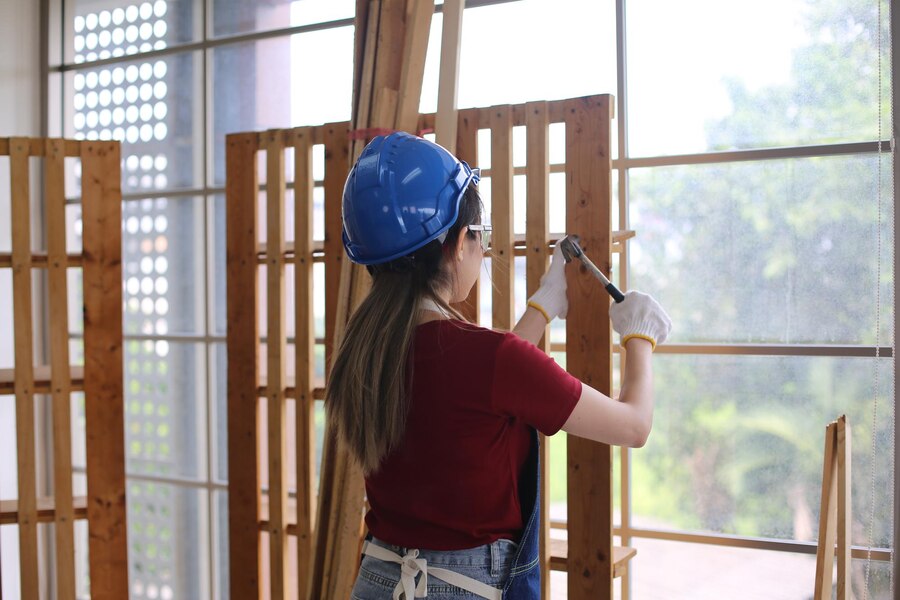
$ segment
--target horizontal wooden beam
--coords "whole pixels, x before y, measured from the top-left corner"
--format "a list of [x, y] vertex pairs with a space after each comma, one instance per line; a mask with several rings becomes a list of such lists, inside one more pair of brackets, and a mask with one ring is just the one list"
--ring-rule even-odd
[[[51, 371], [50, 366], [45, 365], [34, 366], [34, 388], [33, 392], [37, 394], [51, 394]], [[14, 393], [15, 369], [0, 369], [0, 395], [11, 395]], [[80, 366], [72, 366], [70, 372], [71, 382], [70, 391], [76, 392], [80, 392], [84, 390], [84, 369]]]
[[[37, 518], [38, 522], [51, 523], [55, 521], [55, 509], [54, 498], [51, 497], [37, 498]], [[18, 501], [14, 499], [12, 500], [0, 500], [0, 525], [9, 525], [17, 523], [18, 515]], [[73, 498], [74, 512], [74, 519], [79, 520], [83, 520], [87, 518], [87, 502], [85, 496], [77, 496]]]
[[[568, 558], [568, 541], [564, 539], [550, 539], [550, 570], [567, 572]], [[635, 548], [614, 546], [613, 549], [613, 561], [614, 565], [613, 578], [621, 577], [626, 571], [629, 561], [636, 555], [637, 551]]]
[[[28, 152], [28, 156], [45, 156], [46, 152], [46, 138], [29, 138], [30, 146]], [[81, 141], [67, 139], [63, 141], [64, 145], [64, 154], [68, 157], [80, 157], [81, 153]], [[7, 156], [10, 154], [9, 145], [9, 138], [0, 138], [0, 156]]]
[[[31, 263], [33, 268], [48, 268], [48, 260], [47, 253], [35, 253], [31, 255]], [[67, 254], [67, 267], [81, 267], [83, 264], [83, 257], [79, 254]], [[10, 253], [0, 253], [0, 268], [12, 268], [12, 257]]]

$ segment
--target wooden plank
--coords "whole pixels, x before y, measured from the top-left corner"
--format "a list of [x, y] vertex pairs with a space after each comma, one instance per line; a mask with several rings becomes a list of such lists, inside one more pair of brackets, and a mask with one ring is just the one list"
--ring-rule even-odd
[[[51, 497], [38, 497], [36, 502], [37, 512], [37, 522], [44, 523], [53, 523], [56, 519], [55, 499]], [[0, 500], [0, 525], [16, 525], [19, 511], [17, 500]], [[73, 512], [72, 513], [74, 520], [87, 520], [87, 501], [85, 496], [75, 496], [72, 501]]]
[[333, 350], [336, 315], [335, 308], [337, 307], [342, 265], [345, 261], [344, 250], [341, 237], [342, 229], [342, 204], [343, 188], [350, 168], [349, 161], [346, 128], [328, 127], [325, 131], [325, 236], [323, 246], [325, 257], [326, 339], [326, 364], [330, 365]]
[[[0, 156], [4, 156], [11, 155], [11, 142], [16, 139], [19, 144], [24, 142], [27, 146], [25, 151], [28, 156], [43, 156], [45, 151], [45, 143], [44, 138], [0, 138]], [[81, 141], [67, 139], [62, 142], [65, 156], [74, 157], [80, 156]]]
[[422, 84], [434, 5], [433, 1], [415, 0], [407, 0], [403, 61], [398, 89], [399, 93], [395, 126], [399, 130], [415, 133], [418, 122]]
[[[377, 39], [375, 64], [372, 89], [376, 91], [381, 88], [388, 88], [396, 92], [400, 89], [401, 72], [404, 59], [403, 55], [405, 35], [406, 0], [381, 0], [381, 6]], [[379, 122], [373, 119], [369, 122], [368, 126], [394, 127], [396, 113], [392, 113], [386, 122]]]
[[309, 135], [301, 132], [293, 139], [295, 186], [294, 196], [295, 250], [295, 303], [296, 445], [297, 490], [296, 495], [296, 532], [298, 548], [298, 562], [297, 579], [301, 598], [308, 596], [314, 546], [316, 449], [315, 422], [315, 345], [313, 275], [313, 200], [312, 141]]
[[851, 527], [852, 523], [851, 466], [851, 432], [846, 416], [842, 415], [837, 421], [836, 431], [837, 469], [837, 586], [836, 600], [847, 600], [852, 597], [851, 586]]
[[285, 531], [287, 523], [287, 476], [285, 460], [287, 455], [287, 435], [285, 387], [286, 353], [284, 264], [283, 258], [285, 186], [283, 138], [272, 131], [265, 144], [267, 176], [266, 212], [267, 220], [267, 341], [268, 467], [268, 494], [270, 509], [268, 534], [271, 599], [281, 600], [287, 596], [287, 578], [290, 568], [288, 561], [288, 539]]
[[230, 592], [232, 597], [251, 599], [260, 598], [261, 551], [258, 531], [260, 478], [257, 457], [257, 438], [259, 414], [257, 390], [259, 373], [258, 324], [258, 268], [255, 260], [258, 222], [257, 204], [258, 174], [256, 170], [257, 138], [255, 134], [234, 134], [226, 137], [226, 200], [228, 325], [227, 329], [228, 367], [227, 381], [228, 407], [229, 548], [231, 565], [241, 566], [229, 570]]
[[[369, 125], [373, 100], [372, 93], [373, 77], [380, 12], [381, 0], [372, 0], [363, 15], [358, 15], [356, 24], [359, 28], [364, 21], [366, 25], [364, 39], [360, 36], [356, 36], [356, 43], [364, 49], [362, 56], [358, 58], [356, 64], [361, 65], [361, 79], [356, 80], [355, 95], [358, 100], [355, 104], [356, 108], [354, 112], [354, 130], [359, 129]], [[353, 141], [352, 145], [351, 158], [355, 161], [361, 153], [367, 141], [364, 137]]]
[[53, 449], [54, 491], [56, 506], [54, 522], [57, 582], [57, 593], [60, 598], [75, 599], [74, 534], [73, 526], [74, 510], [72, 501], [71, 417], [70, 394], [71, 386], [69, 356], [66, 233], [64, 180], [64, 139], [48, 139], [46, 143], [45, 178], [45, 212], [47, 225], [49, 306], [52, 401], [53, 405]]
[[[478, 163], [477, 142], [478, 123], [477, 118], [477, 111], [471, 110], [459, 111], [459, 124], [456, 129], [457, 133], [457, 157], [464, 161], [475, 169]], [[480, 319], [480, 309], [481, 287], [479, 276], [475, 282], [466, 300], [455, 307], [467, 320], [473, 323], [478, 323]], [[483, 215], [483, 219], [487, 221], [487, 215]]]
[[91, 595], [95, 600], [120, 599], [128, 596], [127, 524], [126, 513], [122, 317], [120, 144], [116, 142], [84, 142], [82, 146], [82, 205], [84, 260], [84, 323], [86, 450]]
[[491, 144], [491, 221], [493, 226], [491, 255], [493, 285], [492, 328], [508, 331], [512, 329], [514, 316], [514, 294], [515, 268], [513, 252], [514, 218], [512, 159], [512, 133], [511, 106], [494, 106], [490, 112]]
[[[48, 259], [46, 253], [38, 252], [32, 252], [31, 258], [32, 264], [32, 268], [48, 268]], [[78, 267], [82, 265], [82, 256], [79, 254], [68, 254], [65, 258], [69, 267]], [[11, 268], [12, 264], [12, 256], [8, 253], [0, 253], [0, 268]]]
[[[33, 368], [34, 377], [33, 388], [33, 393], [38, 394], [52, 394], [51, 377], [51, 370], [49, 365], [38, 365]], [[15, 393], [15, 369], [0, 369], [0, 395], [9, 395]], [[84, 390], [83, 367], [73, 365], [70, 369], [70, 392], [79, 392]]]
[[814, 595], [815, 600], [826, 600], [832, 597], [834, 561], [834, 547], [836, 535], [837, 504], [838, 496], [837, 457], [837, 423], [833, 422], [826, 427], [823, 470], [822, 494], [821, 498]]
[[[568, 600], [611, 600], [613, 595], [612, 524], [612, 452], [610, 446], [575, 437], [568, 436], [568, 508], [569, 530]], [[610, 96], [599, 96], [596, 101], [574, 100], [566, 102], [566, 181], [567, 231], [580, 234], [584, 251], [601, 270], [608, 274], [611, 266], [611, 221]], [[612, 395], [612, 332], [608, 316], [608, 299], [604, 290], [582, 268], [566, 270], [570, 306], [567, 318], [567, 370], [582, 381], [608, 395]]]
[[[564, 539], [550, 539], [550, 551], [549, 566], [551, 570], [560, 571], [567, 571], [568, 565], [568, 542]], [[623, 576], [626, 572], [629, 561], [637, 554], [636, 548], [615, 546], [613, 550], [614, 576], [616, 578]]]
[[452, 153], [456, 154], [457, 133], [459, 120], [457, 106], [458, 75], [460, 54], [462, 23], [465, 0], [445, 0], [443, 4], [442, 21], [441, 55], [439, 70], [438, 101], [434, 125], [437, 143]]
[[[527, 154], [526, 163], [527, 170], [526, 181], [526, 244], [527, 248], [526, 267], [526, 293], [528, 298], [540, 288], [540, 280], [548, 267], [549, 249], [549, 146], [547, 112], [546, 102], [534, 102], [527, 105], [526, 150]], [[545, 436], [540, 435], [540, 463], [541, 469], [540, 484], [541, 510], [540, 549], [542, 562], [541, 597], [550, 599], [550, 558], [549, 471], [549, 446]], [[549, 325], [537, 345], [545, 352], [549, 351]]]
[[37, 599], [39, 595], [36, 489], [35, 425], [34, 418], [32, 302], [31, 231], [31, 207], [29, 177], [29, 161], [30, 141], [26, 138], [11, 138], [9, 142], [11, 193], [11, 212], [14, 351], [16, 412], [16, 428], [19, 512], [18, 517], [20, 580], [23, 599]]

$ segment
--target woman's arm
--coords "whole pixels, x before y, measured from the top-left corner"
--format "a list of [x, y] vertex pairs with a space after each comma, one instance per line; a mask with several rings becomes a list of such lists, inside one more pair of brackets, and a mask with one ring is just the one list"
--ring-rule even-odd
[[651, 357], [653, 348], [650, 342], [641, 338], [631, 338], [626, 343], [626, 361], [622, 388], [618, 400], [612, 398], [583, 383], [581, 396], [570, 416], [562, 428], [567, 433], [607, 444], [639, 448], [645, 444], [652, 426], [653, 406], [653, 391]]
[[538, 310], [532, 306], [528, 306], [524, 314], [516, 324], [512, 331], [521, 338], [532, 343], [536, 346], [544, 334], [548, 324], [543, 314]]

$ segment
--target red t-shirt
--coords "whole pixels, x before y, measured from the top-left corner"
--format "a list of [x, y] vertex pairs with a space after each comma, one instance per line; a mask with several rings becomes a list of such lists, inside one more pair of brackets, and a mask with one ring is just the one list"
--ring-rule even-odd
[[498, 332], [456, 320], [437, 320], [417, 326], [408, 364], [412, 376], [410, 403], [405, 437], [401, 445], [386, 457], [378, 471], [365, 480], [370, 509], [365, 519], [370, 531], [375, 537], [394, 545], [437, 550], [455, 550], [475, 547], [504, 538], [518, 541], [524, 525], [519, 502], [518, 482], [530, 449], [530, 426], [549, 436], [557, 432], [567, 420], [581, 394], [581, 382], [558, 366], [546, 353], [514, 334]]

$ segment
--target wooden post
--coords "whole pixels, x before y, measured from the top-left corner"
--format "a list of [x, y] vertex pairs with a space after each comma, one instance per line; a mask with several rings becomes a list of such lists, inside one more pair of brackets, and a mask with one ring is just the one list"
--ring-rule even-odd
[[[613, 592], [612, 511], [612, 450], [610, 446], [575, 437], [568, 436], [568, 596], [570, 600], [611, 600]], [[580, 234], [584, 251], [601, 270], [608, 274], [611, 266], [611, 160], [608, 151], [610, 144], [611, 96], [599, 96], [567, 101], [564, 110], [566, 129], [566, 232]], [[570, 306], [566, 322], [567, 334], [567, 370], [585, 383], [608, 395], [612, 394], [612, 331], [608, 316], [608, 298], [604, 289], [581, 267], [566, 270]]]
[[[851, 582], [850, 573], [851, 557], [850, 524], [851, 526], [850, 461], [851, 452], [850, 431], [846, 416], [842, 415], [839, 419], [826, 426], [823, 473], [822, 496], [821, 500], [814, 595], [815, 600], [827, 600], [832, 597], [834, 564], [837, 557], [837, 600], [846, 600], [851, 597]], [[837, 540], [837, 554], [835, 554], [835, 544]]]
[[[527, 152], [526, 167], [527, 202], [526, 215], [526, 292], [529, 297], [537, 291], [548, 264], [549, 252], [549, 162], [548, 115], [546, 102], [532, 102], [525, 105], [526, 119], [526, 148]], [[540, 456], [541, 468], [540, 479], [541, 517], [540, 543], [542, 584], [541, 597], [550, 599], [550, 534], [549, 497], [549, 450], [546, 436], [540, 435]], [[549, 352], [549, 326], [537, 345], [545, 352]]]
[[295, 228], [294, 239], [295, 257], [294, 262], [295, 284], [295, 388], [297, 480], [297, 543], [298, 561], [297, 574], [299, 598], [307, 598], [314, 546], [316, 452], [314, 383], [315, 344], [313, 286], [313, 188], [311, 131], [300, 129], [293, 138], [294, 156], [294, 220]]
[[91, 595], [95, 600], [120, 599], [129, 596], [128, 582], [123, 377], [122, 317], [120, 145], [116, 142], [84, 142], [81, 147], [82, 169], [84, 315], [85, 393], [89, 547]]
[[514, 286], [515, 276], [514, 243], [512, 140], [512, 111], [510, 105], [491, 107], [490, 112], [491, 142], [491, 219], [493, 228], [491, 257], [492, 265], [492, 278], [495, 285], [492, 309], [492, 328], [509, 331], [513, 328], [514, 310]]
[[231, 567], [229, 576], [231, 597], [252, 600], [260, 597], [260, 544], [258, 531], [260, 494], [260, 478], [257, 461], [257, 438], [259, 415], [257, 384], [259, 379], [257, 229], [257, 209], [258, 175], [256, 170], [257, 134], [233, 134], [226, 137], [226, 196], [228, 325], [227, 340], [229, 364], [227, 380], [228, 408], [229, 547]]
[[442, 13], [443, 17], [437, 112], [435, 119], [436, 142], [452, 153], [456, 154], [458, 120], [457, 115], [457, 97], [461, 34], [465, 0], [445, 0]]
[[9, 143], [11, 191], [12, 262], [16, 417], [18, 484], [18, 514], [20, 581], [24, 600], [39, 598], [37, 523], [34, 418], [34, 379], [32, 313], [32, 277], [29, 166], [30, 141], [25, 138], [12, 138]]
[[[478, 127], [478, 109], [470, 109], [459, 112], [459, 124], [456, 129], [457, 133], [457, 157], [467, 163], [473, 168], [477, 168], [478, 164], [477, 139]], [[456, 307], [466, 319], [473, 323], [480, 323], [480, 302], [481, 286], [479, 277], [475, 282], [465, 302]], [[487, 215], [483, 215], [486, 220]]]
[[74, 512], [72, 493], [71, 425], [70, 399], [71, 384], [66, 268], [67, 270], [64, 176], [65, 147], [63, 139], [47, 139], [45, 153], [45, 210], [47, 225], [51, 379], [53, 407], [54, 523], [56, 549], [57, 597], [75, 600], [74, 534], [73, 528]]
[[286, 440], [285, 355], [286, 350], [284, 264], [284, 207], [285, 195], [283, 139], [279, 132], [270, 131], [265, 138], [267, 173], [267, 236], [266, 240], [267, 330], [267, 378], [268, 492], [269, 518], [268, 523], [271, 599], [280, 600], [286, 597], [288, 566], [287, 521], [287, 493], [285, 459], [287, 452]]

